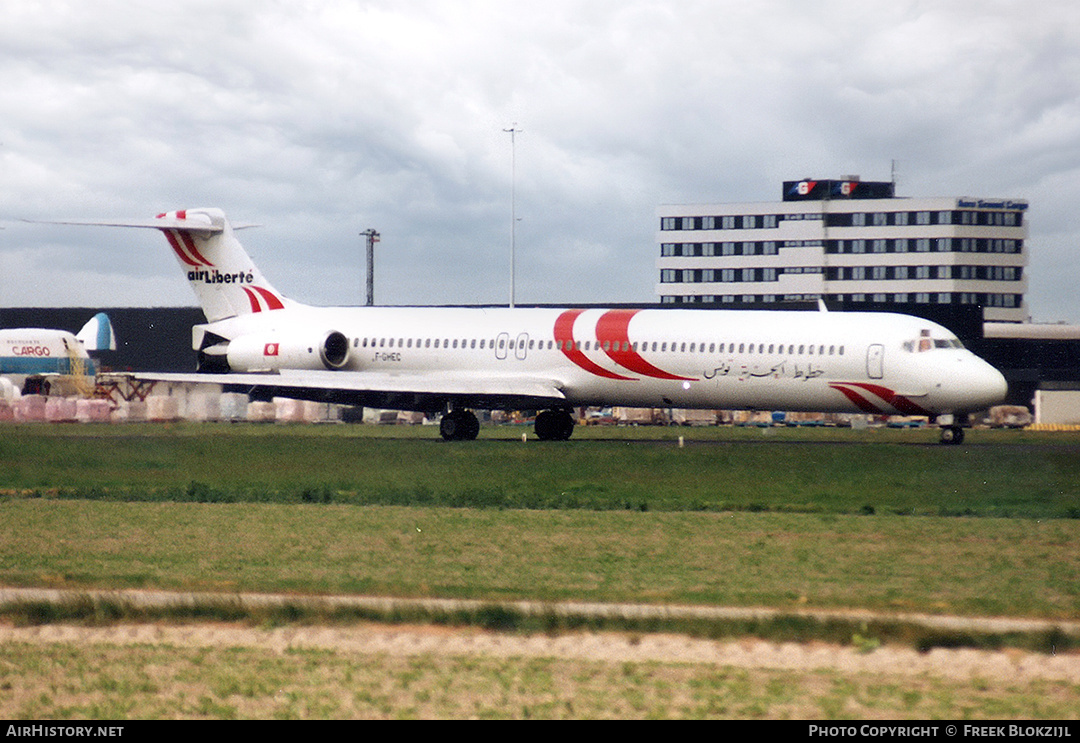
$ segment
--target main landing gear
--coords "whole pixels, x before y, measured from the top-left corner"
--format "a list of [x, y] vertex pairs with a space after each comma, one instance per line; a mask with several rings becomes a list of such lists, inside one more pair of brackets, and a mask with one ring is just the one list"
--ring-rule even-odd
[[574, 420], [570, 413], [564, 410], [548, 410], [538, 413], [535, 419], [534, 428], [537, 438], [543, 441], [565, 441], [571, 437], [574, 427]]
[[[549, 410], [538, 413], [534, 426], [536, 437], [543, 441], [565, 441], [571, 437], [575, 424], [570, 412], [563, 410]], [[472, 411], [456, 409], [445, 413], [440, 422], [440, 436], [447, 441], [463, 441], [476, 439], [480, 428], [478, 419]]]
[[440, 434], [444, 440], [451, 441], [473, 440], [477, 438], [480, 429], [479, 422], [475, 414], [467, 410], [458, 409], [449, 412], [442, 417], [440, 424]]

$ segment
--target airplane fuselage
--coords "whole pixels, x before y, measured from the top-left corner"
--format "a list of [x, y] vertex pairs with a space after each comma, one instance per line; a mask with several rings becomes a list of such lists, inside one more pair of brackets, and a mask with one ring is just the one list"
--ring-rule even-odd
[[[549, 380], [565, 397], [565, 405], [784, 410], [922, 415], [965, 413], [987, 407], [1004, 397], [1005, 383], [999, 372], [963, 347], [948, 330], [927, 320], [896, 314], [789, 311], [479, 308], [319, 308], [293, 305], [287, 309], [250, 314], [202, 327], [231, 340], [228, 358], [232, 371], [260, 373], [292, 369], [331, 369], [337, 374], [423, 375], [453, 373], [461, 378], [514, 377]], [[320, 347], [332, 333], [343, 337], [348, 349], [331, 364]]]

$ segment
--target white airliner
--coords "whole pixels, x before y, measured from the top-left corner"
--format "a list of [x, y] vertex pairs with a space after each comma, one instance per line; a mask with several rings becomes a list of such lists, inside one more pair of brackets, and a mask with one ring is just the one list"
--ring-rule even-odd
[[536, 409], [535, 434], [543, 440], [566, 440], [573, 431], [572, 407], [611, 406], [870, 413], [952, 418], [942, 429], [943, 442], [961, 442], [968, 415], [1002, 401], [1006, 393], [1006, 380], [996, 369], [964, 348], [954, 334], [934, 322], [899, 314], [790, 311], [393, 307], [312, 307], [287, 299], [267, 282], [245, 252], [221, 209], [199, 209], [166, 213], [152, 220], [76, 222], [82, 224], [153, 228], [163, 231], [209, 322], [193, 327], [193, 346], [199, 354], [200, 373], [141, 375], [162, 381], [220, 383], [264, 400], [276, 396], [443, 414], [440, 431], [444, 439], [473, 439], [480, 429], [473, 409]]
[[91, 375], [95, 373], [95, 363], [87, 351], [116, 350], [116, 342], [111, 323], [106, 313], [98, 313], [82, 327], [78, 334], [56, 329], [30, 328], [0, 329], [0, 373], [16, 376], [47, 375], [69, 375], [84, 372]]

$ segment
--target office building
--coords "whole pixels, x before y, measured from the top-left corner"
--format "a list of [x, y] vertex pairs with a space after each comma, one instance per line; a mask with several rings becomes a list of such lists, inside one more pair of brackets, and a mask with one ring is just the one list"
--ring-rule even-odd
[[1026, 322], [1027, 206], [1026, 200], [958, 197], [899, 198], [892, 182], [864, 182], [855, 176], [836, 180], [807, 180], [784, 182], [781, 202], [673, 205], [659, 207], [657, 294], [662, 304], [710, 304], [766, 307], [770, 304], [822, 299], [847, 306], [980, 305], [986, 322]]

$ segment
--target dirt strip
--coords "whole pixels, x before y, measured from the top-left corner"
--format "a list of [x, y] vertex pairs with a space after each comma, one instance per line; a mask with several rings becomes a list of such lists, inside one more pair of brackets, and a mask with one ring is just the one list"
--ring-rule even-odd
[[179, 647], [247, 647], [282, 653], [289, 649], [321, 649], [345, 654], [411, 656], [421, 655], [511, 657], [546, 657], [606, 662], [649, 662], [703, 664], [752, 669], [795, 670], [833, 670], [845, 673], [898, 674], [924, 674], [961, 679], [978, 679], [1022, 682], [1037, 679], [1064, 681], [1080, 685], [1080, 654], [1041, 655], [1016, 651], [997, 652], [936, 649], [926, 653], [885, 646], [867, 652], [819, 643], [772, 643], [756, 640], [715, 641], [660, 634], [637, 635], [614, 632], [592, 633], [566, 633], [555, 636], [495, 633], [472, 629], [453, 629], [419, 626], [387, 628], [383, 625], [361, 625], [344, 628], [311, 627], [266, 629], [220, 624], [171, 625], [150, 623], [92, 627], [58, 624], [30, 627], [0, 626], [0, 643], [133, 644], [161, 645]]
[[[489, 632], [478, 629], [363, 623], [346, 627], [296, 627], [265, 629], [222, 623], [122, 623], [105, 627], [88, 627], [62, 623], [28, 627], [0, 626], [0, 643], [147, 644], [187, 647], [251, 647], [283, 652], [291, 648], [321, 649], [350, 654], [426, 655], [512, 657], [548, 657], [615, 662], [668, 662], [785, 670], [831, 669], [847, 673], [928, 674], [954, 678], [1013, 680], [1050, 679], [1080, 684], [1080, 654], [1038, 654], [1012, 650], [996, 652], [965, 649], [937, 649], [924, 653], [901, 647], [854, 648], [818, 643], [775, 643], [753, 639], [703, 640], [675, 634], [610, 632], [562, 632], [554, 635]], [[408, 600], [367, 597], [308, 597], [256, 594], [199, 594], [150, 591], [64, 591], [52, 589], [0, 589], [0, 603], [24, 603], [33, 601], [114, 600], [137, 606], [175, 606], [210, 601], [233, 601], [248, 607], [311, 602], [324, 605], [349, 605], [383, 609], [403, 606], [445, 611], [491, 604], [444, 600]], [[783, 614], [772, 610], [597, 604], [541, 604], [514, 602], [501, 605], [522, 611], [567, 613], [598, 616], [696, 616], [732, 618], [759, 618]], [[830, 612], [813, 616], [863, 620], [919, 621], [942, 628], [999, 631], [1036, 631], [1054, 628], [1070, 632], [1078, 631], [1076, 624], [1022, 619], [941, 617], [921, 615], [877, 615], [867, 612]]]

